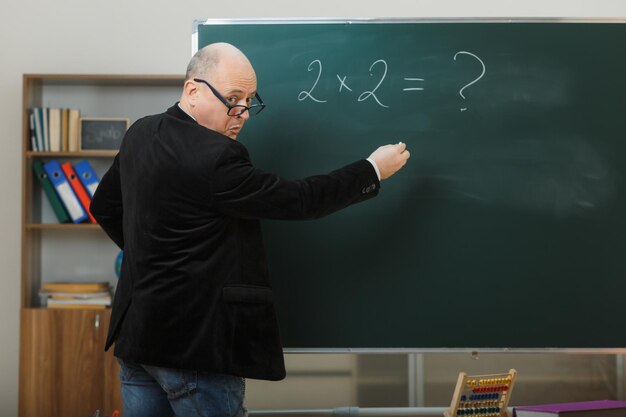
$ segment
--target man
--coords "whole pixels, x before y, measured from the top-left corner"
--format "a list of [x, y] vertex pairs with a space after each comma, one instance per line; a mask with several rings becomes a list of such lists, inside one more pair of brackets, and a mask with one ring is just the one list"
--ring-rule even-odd
[[246, 148], [237, 141], [237, 136], [252, 113], [258, 113], [264, 106], [257, 92], [256, 76], [251, 64], [241, 51], [229, 44], [219, 43], [202, 48], [190, 61], [180, 101], [164, 113], [140, 119], [130, 127], [112, 166], [102, 179], [91, 205], [91, 212], [114, 242], [125, 251], [105, 349], [115, 341], [115, 355], [120, 361], [124, 417], [185, 416], [244, 416], [244, 377], [272, 380], [284, 379], [285, 370], [262, 239], [259, 219], [305, 219], [321, 217], [378, 194], [379, 180], [388, 178], [404, 165], [410, 154], [403, 144], [382, 146], [369, 157], [332, 172], [296, 181], [287, 181], [252, 166]]

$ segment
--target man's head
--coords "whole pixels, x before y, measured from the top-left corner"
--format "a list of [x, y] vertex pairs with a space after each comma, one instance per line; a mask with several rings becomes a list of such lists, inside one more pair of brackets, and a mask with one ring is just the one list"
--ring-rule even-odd
[[194, 81], [194, 79], [201, 79], [207, 82], [231, 105], [239, 105], [250, 106], [255, 96], [257, 86], [256, 75], [250, 62], [241, 51], [232, 45], [225, 43], [215, 43], [207, 46], [198, 51], [191, 60], [187, 69], [184, 88], [180, 102], [182, 108], [194, 117], [199, 124], [235, 140], [243, 125], [250, 115], [248, 110], [238, 116], [231, 116], [227, 114], [228, 108], [205, 83]]

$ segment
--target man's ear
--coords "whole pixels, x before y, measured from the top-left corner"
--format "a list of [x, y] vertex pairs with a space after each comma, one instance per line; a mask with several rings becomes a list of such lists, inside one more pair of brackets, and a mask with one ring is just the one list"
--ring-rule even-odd
[[192, 105], [195, 105], [195, 103], [197, 99], [198, 90], [197, 85], [193, 80], [187, 80], [184, 85], [184, 90], [183, 88], [184, 93], [187, 98], [188, 102]]

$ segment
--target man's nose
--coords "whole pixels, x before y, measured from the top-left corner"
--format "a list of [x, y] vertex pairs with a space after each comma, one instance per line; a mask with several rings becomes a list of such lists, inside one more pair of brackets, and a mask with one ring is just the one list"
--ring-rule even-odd
[[244, 119], [244, 121], [248, 119], [249, 119], [250, 115], [250, 111], [248, 110], [244, 111], [240, 116], [239, 114], [239, 117]]

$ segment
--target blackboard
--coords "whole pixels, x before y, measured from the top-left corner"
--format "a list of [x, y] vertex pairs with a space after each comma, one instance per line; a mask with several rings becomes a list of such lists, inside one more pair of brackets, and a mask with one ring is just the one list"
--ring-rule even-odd
[[129, 125], [129, 118], [96, 118], [84, 117], [80, 119], [80, 150], [119, 150], [123, 138]]
[[249, 120], [239, 140], [247, 146], [256, 165], [292, 179], [327, 171], [367, 155], [379, 145], [403, 140], [413, 154], [409, 164], [397, 177], [383, 183], [381, 194], [375, 199], [320, 220], [305, 222], [264, 222], [264, 229], [285, 348], [603, 348], [626, 347], [624, 327], [626, 282], [626, 24], [605, 22], [409, 22], [247, 23], [198, 25], [198, 46], [221, 40], [235, 44], [247, 54], [257, 71], [259, 93], [268, 108], [255, 119]]

